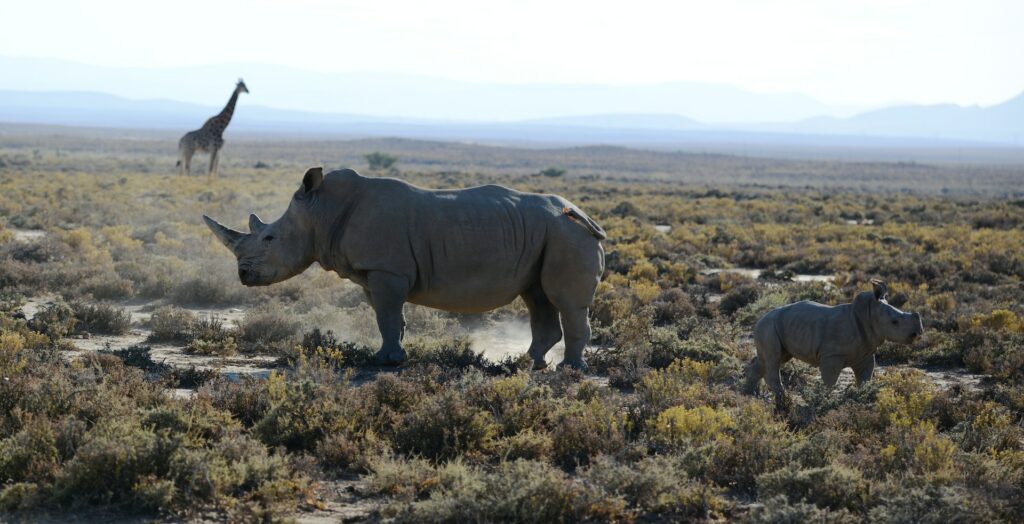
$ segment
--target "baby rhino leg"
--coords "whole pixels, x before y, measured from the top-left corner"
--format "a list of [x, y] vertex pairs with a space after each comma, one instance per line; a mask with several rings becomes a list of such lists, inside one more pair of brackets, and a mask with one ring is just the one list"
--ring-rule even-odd
[[873, 371], [875, 366], [875, 355], [869, 355], [853, 366], [856, 382], [859, 385], [871, 379], [873, 375]]
[[765, 372], [765, 368], [759, 354], [749, 362], [747, 369], [747, 375], [744, 390], [747, 394], [755, 394], [760, 381], [763, 377]]
[[828, 388], [833, 388], [836, 384], [842, 370], [846, 365], [845, 359], [840, 357], [832, 357], [823, 359], [820, 366], [821, 374], [823, 382]]
[[785, 391], [781, 379], [780, 369], [785, 360], [785, 352], [779, 339], [775, 334], [773, 329], [767, 329], [767, 326], [759, 325], [755, 327], [755, 343], [757, 350], [756, 363], [752, 363], [748, 373], [747, 386], [755, 388], [762, 374], [766, 383], [773, 394], [777, 405], [781, 406], [785, 404]]

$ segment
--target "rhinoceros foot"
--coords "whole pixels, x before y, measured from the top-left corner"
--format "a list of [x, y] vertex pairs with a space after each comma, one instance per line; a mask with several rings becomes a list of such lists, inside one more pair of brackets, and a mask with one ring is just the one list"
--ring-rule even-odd
[[374, 356], [374, 362], [380, 365], [398, 365], [403, 363], [407, 359], [407, 354], [403, 348], [399, 347], [400, 348], [381, 348]]
[[538, 359], [534, 359], [532, 370], [542, 370], [548, 367], [547, 361], [542, 358]]
[[583, 358], [579, 358], [581, 359], [571, 360], [567, 359], [562, 361], [557, 367], [557, 369], [567, 368], [566, 367], [577, 370], [584, 373], [589, 371], [589, 367]]

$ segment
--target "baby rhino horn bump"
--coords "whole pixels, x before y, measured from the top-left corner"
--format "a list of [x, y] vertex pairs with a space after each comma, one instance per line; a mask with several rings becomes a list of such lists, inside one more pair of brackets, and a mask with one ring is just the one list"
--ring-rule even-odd
[[251, 214], [249, 218], [249, 228], [252, 233], [258, 233], [264, 229], [267, 225], [255, 214]]
[[211, 230], [223, 244], [233, 251], [239, 240], [241, 240], [245, 235], [245, 233], [228, 228], [222, 225], [208, 216], [204, 215], [203, 216], [204, 221]]

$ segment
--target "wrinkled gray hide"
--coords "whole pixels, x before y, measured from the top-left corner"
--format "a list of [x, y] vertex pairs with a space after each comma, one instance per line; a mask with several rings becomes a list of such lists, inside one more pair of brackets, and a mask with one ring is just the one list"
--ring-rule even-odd
[[875, 364], [875, 350], [885, 340], [908, 344], [924, 332], [921, 319], [918, 313], [905, 313], [886, 303], [886, 284], [873, 280], [874, 291], [858, 293], [853, 303], [831, 306], [805, 301], [787, 305], [768, 312], [755, 324], [754, 335], [757, 355], [748, 368], [747, 390], [754, 392], [762, 376], [781, 404], [785, 395], [780, 376], [781, 365], [794, 358], [820, 368], [823, 381], [829, 387], [834, 386], [842, 369], [849, 367], [853, 369], [858, 384], [871, 378]]
[[395, 179], [363, 177], [349, 169], [324, 174], [321, 168], [309, 169], [283, 217], [267, 225], [254, 215], [250, 216], [250, 234], [232, 230], [204, 216], [209, 227], [237, 257], [240, 282], [248, 286], [270, 285], [297, 275], [314, 262], [362, 286], [375, 311], [383, 342], [377, 357], [383, 363], [401, 363], [407, 355], [401, 345], [405, 324], [402, 311], [405, 302], [456, 312], [484, 312], [507, 304], [521, 296], [529, 309], [532, 337], [529, 353], [538, 369], [545, 366], [544, 354], [565, 335], [565, 365], [584, 369], [583, 350], [591, 335], [587, 312], [604, 269], [603, 230], [575, 206], [557, 195], [524, 193], [494, 185], [458, 190], [426, 190]]

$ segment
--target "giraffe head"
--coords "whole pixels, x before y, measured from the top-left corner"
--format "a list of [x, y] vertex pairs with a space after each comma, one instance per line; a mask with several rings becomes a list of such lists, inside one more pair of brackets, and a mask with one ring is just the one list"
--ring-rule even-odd
[[243, 80], [240, 78], [237, 83], [236, 86], [236, 91], [240, 93], [243, 92], [248, 94], [250, 92], [249, 91]]
[[285, 213], [275, 222], [266, 224], [255, 213], [249, 216], [249, 233], [235, 230], [224, 226], [207, 216], [203, 216], [205, 222], [221, 242], [233, 252], [237, 259], [239, 280], [246, 286], [264, 286], [286, 280], [304, 271], [315, 261], [314, 230], [308, 195], [316, 191], [323, 179], [323, 167], [316, 167], [308, 170], [300, 187]]

